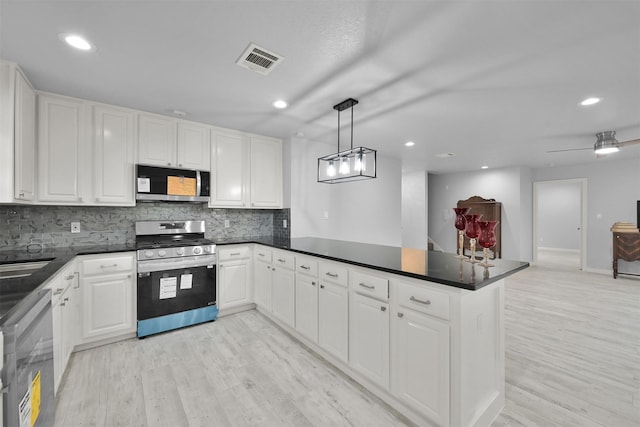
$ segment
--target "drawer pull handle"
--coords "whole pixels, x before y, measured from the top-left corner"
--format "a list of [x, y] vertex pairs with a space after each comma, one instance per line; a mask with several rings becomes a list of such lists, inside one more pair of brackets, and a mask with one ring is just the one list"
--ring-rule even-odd
[[375, 289], [375, 286], [372, 285], [368, 285], [364, 283], [359, 283], [359, 286], [363, 287], [367, 289]]
[[75, 274], [73, 274], [68, 276], [67, 275], [66, 280], [71, 280], [75, 278]]
[[109, 268], [115, 268], [119, 265], [116, 263], [115, 263], [111, 265], [100, 265], [100, 268], [104, 269]]
[[264, 253], [258, 253], [259, 256], [264, 257], [267, 255]]
[[315, 286], [317, 284], [315, 283], [317, 282], [313, 281], [311, 282], [312, 286]]
[[241, 254], [240, 252], [233, 252], [235, 253], [230, 253], [230, 256], [237, 256]]
[[69, 301], [69, 297], [68, 297], [64, 298], [65, 303], [67, 301]]
[[386, 311], [386, 307], [382, 306], [380, 308], [382, 312]]
[[286, 260], [284, 259], [278, 259], [277, 261], [281, 263], [286, 263]]
[[418, 299], [413, 296], [411, 296], [410, 299], [411, 301], [422, 304], [426, 305], [430, 305], [431, 303], [431, 301], [429, 300], [422, 300]]
[[302, 265], [299, 267], [305, 270], [310, 270], [310, 267], [305, 265]]
[[338, 274], [329, 272], [326, 272], [325, 274], [330, 277], [337, 278], [338, 276]]
[[404, 314], [399, 312], [398, 314], [397, 312], [397, 315], [400, 319], [401, 318], [405, 315]]
[[61, 294], [64, 290], [64, 288], [56, 288], [56, 289], [53, 294], [53, 295], [57, 295]]
[[59, 305], [62, 307], [66, 305], [66, 303], [65, 302], [61, 302]]

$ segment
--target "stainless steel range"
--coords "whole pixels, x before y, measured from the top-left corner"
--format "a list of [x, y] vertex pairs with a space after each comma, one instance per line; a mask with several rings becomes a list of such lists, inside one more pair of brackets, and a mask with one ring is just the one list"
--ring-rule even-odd
[[137, 290], [137, 336], [141, 337], [196, 324], [215, 320], [218, 314], [216, 302], [216, 247], [213, 242], [204, 238], [206, 222], [197, 220], [187, 221], [142, 221], [136, 223], [137, 266], [138, 271]]

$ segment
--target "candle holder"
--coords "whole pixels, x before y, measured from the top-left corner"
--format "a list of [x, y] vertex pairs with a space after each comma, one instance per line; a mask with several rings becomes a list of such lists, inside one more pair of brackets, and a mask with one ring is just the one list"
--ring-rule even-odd
[[484, 260], [479, 265], [486, 267], [491, 267], [495, 265], [489, 263], [489, 249], [496, 245], [496, 239], [495, 228], [498, 222], [493, 220], [486, 220], [482, 221], [478, 221], [478, 225], [480, 229], [478, 242], [483, 249]]
[[480, 228], [478, 224], [478, 220], [483, 216], [480, 214], [465, 214], [466, 223], [465, 234], [470, 240], [470, 257], [467, 261], [472, 263], [476, 263], [480, 262], [476, 259], [476, 248], [477, 238], [480, 232]]
[[453, 208], [456, 215], [454, 225], [458, 232], [458, 253], [457, 258], [464, 259], [468, 259], [464, 254], [464, 236], [466, 225], [466, 220], [465, 215], [469, 212], [470, 208], [457, 208]]

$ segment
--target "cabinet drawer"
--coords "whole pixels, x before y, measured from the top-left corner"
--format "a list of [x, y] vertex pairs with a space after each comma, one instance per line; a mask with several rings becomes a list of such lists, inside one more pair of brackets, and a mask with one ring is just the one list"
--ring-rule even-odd
[[450, 308], [449, 295], [431, 289], [403, 284], [398, 284], [397, 292], [399, 305], [408, 308], [447, 320], [449, 320], [450, 314]]
[[272, 264], [275, 266], [280, 266], [292, 270], [295, 268], [295, 257], [293, 253], [279, 250], [274, 250], [273, 255]]
[[318, 273], [318, 260], [308, 257], [297, 255], [296, 258], [296, 271], [307, 275], [317, 277]]
[[255, 257], [256, 260], [260, 260], [267, 263], [271, 263], [272, 261], [272, 250], [266, 247], [260, 246], [256, 246], [255, 249], [254, 253]]
[[217, 261], [224, 261], [236, 259], [248, 258], [250, 257], [249, 252], [249, 246], [236, 246], [234, 247], [223, 247], [218, 249], [218, 254]]
[[323, 262], [319, 262], [319, 278], [325, 280], [338, 284], [347, 288], [348, 282], [347, 283], [348, 272], [347, 268], [341, 265], [334, 263]]
[[130, 255], [124, 255], [122, 256], [108, 257], [104, 258], [88, 259], [82, 260], [82, 271], [84, 275], [101, 275], [119, 272], [132, 271], [134, 268], [134, 256]]
[[389, 284], [388, 279], [385, 279], [361, 272], [352, 270], [349, 274], [349, 281], [351, 290], [357, 293], [375, 298], [383, 301], [387, 301], [389, 296]]

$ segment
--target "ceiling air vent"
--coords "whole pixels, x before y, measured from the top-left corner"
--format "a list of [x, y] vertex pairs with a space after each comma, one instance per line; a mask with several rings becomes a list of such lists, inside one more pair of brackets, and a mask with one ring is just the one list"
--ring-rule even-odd
[[258, 46], [252, 42], [236, 62], [240, 66], [264, 75], [269, 74], [284, 58], [284, 57], [273, 52]]

